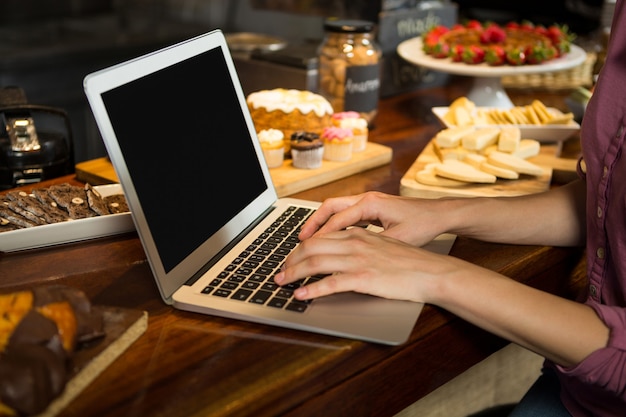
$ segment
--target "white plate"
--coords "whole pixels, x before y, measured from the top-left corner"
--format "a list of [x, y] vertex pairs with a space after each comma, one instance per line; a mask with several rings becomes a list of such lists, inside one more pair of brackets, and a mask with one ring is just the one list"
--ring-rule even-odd
[[[119, 213], [44, 225], [42, 225], [0, 233], [0, 251], [7, 252], [37, 248], [78, 241], [96, 238], [128, 232], [135, 230], [133, 221], [130, 213]], [[94, 186], [94, 188], [103, 196], [123, 193], [121, 185], [117, 184]]]
[[397, 46], [397, 51], [400, 56], [411, 63], [431, 69], [459, 75], [473, 76], [478, 77], [499, 77], [512, 75], [525, 74], [541, 73], [566, 70], [579, 65], [585, 61], [587, 56], [585, 51], [581, 48], [575, 45], [571, 45], [570, 52], [564, 56], [536, 65], [528, 65], [512, 66], [508, 65], [498, 66], [491, 66], [485, 63], [474, 65], [461, 62], [455, 62], [450, 58], [441, 59], [430, 56], [423, 51], [422, 41], [421, 37], [415, 37], [402, 42]]
[[[556, 124], [552, 125], [514, 125], [519, 127], [523, 138], [528, 139], [533, 139], [547, 143], [561, 142], [567, 139], [580, 130], [580, 125], [574, 121], [569, 122], [571, 123], [560, 125]], [[448, 111], [449, 107], [433, 107], [432, 111], [437, 117], [443, 126], [447, 128], [454, 127], [444, 120], [444, 116]], [[548, 108], [549, 111], [557, 115], [562, 114], [558, 109]], [[506, 125], [477, 125], [478, 128], [487, 126], [496, 127], [502, 127]]]

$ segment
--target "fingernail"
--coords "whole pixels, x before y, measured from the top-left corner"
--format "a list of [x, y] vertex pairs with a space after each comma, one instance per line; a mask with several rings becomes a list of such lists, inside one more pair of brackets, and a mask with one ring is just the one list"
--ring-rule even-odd
[[278, 284], [279, 284], [283, 281], [284, 277], [284, 272], [280, 271], [282, 272], [278, 272], [274, 277], [274, 281]]
[[294, 291], [294, 296], [299, 299], [306, 299], [307, 294], [308, 292], [306, 287], [300, 287], [295, 290]]

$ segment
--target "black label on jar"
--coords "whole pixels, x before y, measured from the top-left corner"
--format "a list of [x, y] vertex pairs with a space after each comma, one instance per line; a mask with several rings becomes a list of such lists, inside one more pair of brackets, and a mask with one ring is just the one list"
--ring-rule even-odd
[[380, 64], [364, 65], [349, 66], [346, 68], [345, 99], [344, 110], [348, 111], [365, 112], [369, 112], [377, 109], [379, 97], [380, 77]]

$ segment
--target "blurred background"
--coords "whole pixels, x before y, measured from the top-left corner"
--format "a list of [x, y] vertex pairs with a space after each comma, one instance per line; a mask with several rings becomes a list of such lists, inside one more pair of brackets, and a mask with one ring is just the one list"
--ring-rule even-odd
[[[322, 22], [328, 16], [364, 19], [379, 23], [379, 41], [390, 63], [400, 40], [420, 35], [431, 23], [449, 23], [466, 19], [491, 20], [501, 22], [525, 19], [546, 25], [556, 23], [567, 24], [591, 49], [601, 26], [605, 3], [601, 0], [516, 0], [498, 3], [488, 0], [451, 1], [389, 0], [374, 1], [358, 0], [10, 0], [3, 0], [0, 5], [0, 87], [17, 86], [25, 91], [29, 102], [61, 108], [69, 113], [73, 131], [76, 162], [103, 156], [105, 151], [87, 105], [82, 88], [82, 79], [88, 73], [218, 27], [232, 36], [232, 48], [245, 91], [275, 87], [276, 79], [265, 78], [253, 80], [251, 73], [268, 74], [273, 71], [258, 71], [263, 68], [282, 71], [294, 80], [287, 87], [308, 88], [315, 79], [315, 50], [323, 36]], [[389, 95], [446, 81], [426, 73], [412, 73], [409, 78], [398, 81], [398, 64], [391, 64], [384, 77], [383, 94]]]

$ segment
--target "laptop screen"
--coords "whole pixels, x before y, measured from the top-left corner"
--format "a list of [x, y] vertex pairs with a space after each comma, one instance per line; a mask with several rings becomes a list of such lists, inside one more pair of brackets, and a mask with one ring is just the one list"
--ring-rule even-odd
[[127, 167], [165, 272], [169, 272], [264, 191], [267, 187], [233, 83], [225, 82], [231, 78], [221, 47], [217, 47], [104, 92], [101, 96]]

